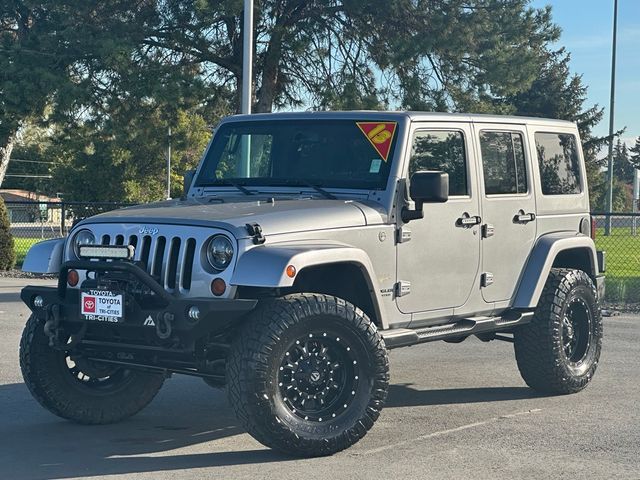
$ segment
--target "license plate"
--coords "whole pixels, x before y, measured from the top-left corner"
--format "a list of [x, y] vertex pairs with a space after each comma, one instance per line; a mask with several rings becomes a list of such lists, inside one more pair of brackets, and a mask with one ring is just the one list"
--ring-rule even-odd
[[80, 308], [80, 317], [86, 320], [115, 323], [124, 321], [124, 294], [120, 292], [116, 292], [105, 290], [88, 289], [81, 291]]

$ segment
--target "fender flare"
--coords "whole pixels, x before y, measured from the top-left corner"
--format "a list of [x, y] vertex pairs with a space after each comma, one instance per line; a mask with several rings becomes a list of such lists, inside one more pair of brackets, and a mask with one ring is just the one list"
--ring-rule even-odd
[[[347, 263], [359, 266], [367, 282], [375, 312], [383, 328], [389, 328], [380, 295], [380, 289], [371, 260], [363, 250], [351, 246], [339, 244], [299, 244], [297, 245], [263, 246], [255, 247], [241, 255], [236, 265], [230, 284], [236, 286], [242, 286], [272, 288], [283, 288], [292, 287], [297, 277], [303, 269], [314, 266]], [[296, 270], [296, 274], [293, 279], [287, 275], [286, 268], [292, 264]]]
[[555, 232], [543, 236], [538, 239], [530, 255], [521, 279], [514, 299], [513, 308], [519, 308], [528, 309], [536, 307], [549, 274], [555, 260], [559, 253], [569, 250], [582, 250], [587, 253], [590, 265], [590, 270], [586, 272], [595, 280], [598, 273], [597, 255], [594, 242], [590, 237], [574, 232]]
[[22, 266], [22, 271], [34, 273], [40, 273], [44, 274], [51, 273], [59, 273], [62, 264], [65, 238], [56, 238], [39, 242], [33, 245], [28, 251]]

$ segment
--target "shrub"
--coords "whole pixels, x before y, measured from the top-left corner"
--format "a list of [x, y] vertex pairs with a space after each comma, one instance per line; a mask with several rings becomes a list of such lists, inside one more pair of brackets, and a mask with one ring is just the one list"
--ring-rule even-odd
[[0, 197], [0, 270], [8, 270], [14, 267], [16, 257], [14, 247], [14, 241], [10, 231], [8, 212], [3, 200]]

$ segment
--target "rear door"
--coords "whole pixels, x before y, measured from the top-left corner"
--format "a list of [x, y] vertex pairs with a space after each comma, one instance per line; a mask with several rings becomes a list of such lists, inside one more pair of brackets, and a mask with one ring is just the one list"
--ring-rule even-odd
[[486, 302], [498, 302], [511, 299], [529, 255], [536, 237], [535, 197], [533, 191], [530, 151], [527, 145], [527, 133], [525, 125], [474, 124], [475, 134], [479, 146], [481, 175], [481, 195], [483, 224], [482, 235], [482, 296]]

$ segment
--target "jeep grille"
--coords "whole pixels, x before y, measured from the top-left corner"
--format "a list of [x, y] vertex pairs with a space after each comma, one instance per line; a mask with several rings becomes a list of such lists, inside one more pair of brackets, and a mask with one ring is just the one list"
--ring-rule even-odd
[[[132, 235], [127, 238], [127, 244], [135, 247], [135, 253], [134, 260], [141, 262], [148, 273], [158, 280], [168, 292], [178, 290], [189, 291], [191, 287], [192, 275], [197, 241], [193, 238], [182, 239], [178, 237], [169, 237], [161, 236], [153, 237], [148, 235], [142, 236]], [[102, 235], [101, 245], [125, 245], [125, 235]]]

